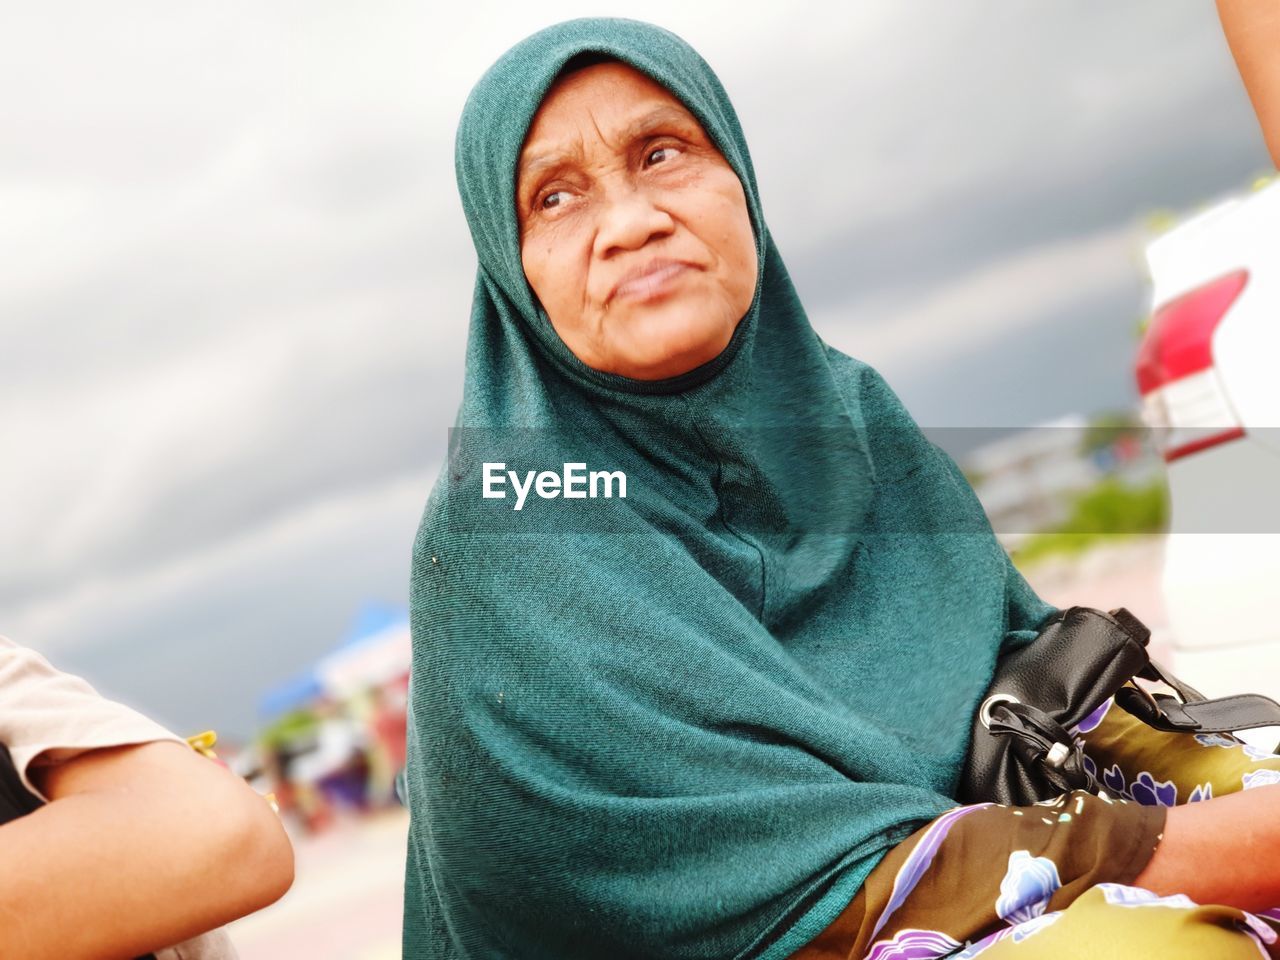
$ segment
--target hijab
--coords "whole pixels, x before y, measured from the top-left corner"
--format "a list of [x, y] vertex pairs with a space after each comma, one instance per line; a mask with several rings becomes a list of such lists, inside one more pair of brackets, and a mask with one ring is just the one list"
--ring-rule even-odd
[[[478, 259], [463, 391], [446, 465], [429, 496], [414, 545], [411, 588], [413, 650], [406, 791], [410, 813], [403, 942], [406, 958], [724, 958], [788, 956], [834, 921], [888, 849], [952, 806], [973, 716], [1001, 650], [1029, 640], [1055, 609], [1037, 598], [1007, 559], [974, 494], [950, 457], [927, 439], [875, 369], [828, 346], [814, 333], [766, 224], [749, 152], [734, 109], [713, 70], [686, 42], [664, 29], [634, 20], [587, 17], [550, 26], [509, 49], [479, 80], [465, 103], [456, 138], [456, 177]], [[616, 58], [665, 86], [694, 115], [743, 183], [760, 265], [754, 299], [720, 355], [678, 377], [648, 382], [587, 367], [560, 340], [523, 274], [515, 200], [516, 164], [531, 120], [562, 66], [582, 52]], [[482, 496], [495, 462], [520, 474], [574, 463], [627, 475], [627, 497], [562, 498]]]

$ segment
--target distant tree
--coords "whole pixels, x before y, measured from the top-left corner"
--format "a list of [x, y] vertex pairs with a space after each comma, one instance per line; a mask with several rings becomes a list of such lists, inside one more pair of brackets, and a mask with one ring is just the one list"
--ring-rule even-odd
[[1097, 415], [1091, 419], [1082, 436], [1080, 447], [1080, 456], [1089, 457], [1099, 451], [1108, 449], [1125, 437], [1131, 437], [1139, 441], [1145, 436], [1146, 428], [1138, 414], [1130, 411], [1114, 411]]

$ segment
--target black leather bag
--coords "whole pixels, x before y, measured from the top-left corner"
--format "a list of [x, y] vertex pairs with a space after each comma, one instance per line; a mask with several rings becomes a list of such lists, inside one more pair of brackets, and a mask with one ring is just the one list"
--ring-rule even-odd
[[[1045, 625], [1035, 640], [1000, 657], [992, 684], [973, 721], [970, 750], [957, 792], [961, 803], [990, 802], [1013, 805], [1031, 805], [1077, 789], [1100, 793], [1100, 785], [1085, 767], [1083, 751], [1068, 732], [1114, 695], [1118, 705], [1154, 728], [1172, 732], [1221, 733], [1280, 724], [1280, 704], [1266, 696], [1249, 694], [1210, 700], [1177, 679], [1148, 657], [1149, 629], [1123, 607], [1109, 612], [1077, 606], [1062, 611]], [[1137, 678], [1163, 683], [1178, 695], [1153, 694], [1131, 681]]]

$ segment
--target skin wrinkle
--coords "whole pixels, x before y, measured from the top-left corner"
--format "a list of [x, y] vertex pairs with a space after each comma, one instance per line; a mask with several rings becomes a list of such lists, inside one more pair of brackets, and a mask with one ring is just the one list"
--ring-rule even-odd
[[[741, 182], [692, 114], [666, 89], [630, 66], [614, 61], [581, 69], [554, 83], [534, 117], [521, 156], [516, 192], [522, 263], [526, 278], [560, 338], [581, 361], [594, 369], [655, 381], [687, 372], [721, 354], [753, 300], [758, 270], [754, 235]], [[687, 266], [655, 293], [632, 290], [617, 298], [611, 293], [623, 276], [662, 257]]]
[[[554, 151], [542, 154], [531, 154], [526, 150], [527, 156], [523, 156], [518, 169], [518, 182], [525, 184], [528, 189], [517, 195], [523, 207], [527, 208], [531, 199], [526, 194], [536, 187], [540, 187], [545, 174], [560, 165], [581, 159], [581, 151]], [[618, 139], [622, 142], [634, 140], [644, 132], [663, 125], [684, 126], [686, 131], [690, 116], [685, 112], [665, 105], [648, 112], [624, 129]], [[597, 134], [603, 138], [597, 125]]]

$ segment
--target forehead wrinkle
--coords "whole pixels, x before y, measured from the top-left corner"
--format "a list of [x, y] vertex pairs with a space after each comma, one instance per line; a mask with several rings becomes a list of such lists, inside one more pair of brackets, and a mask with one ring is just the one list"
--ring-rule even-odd
[[[646, 112], [627, 123], [620, 132], [619, 140], [624, 143], [663, 123], [692, 123], [701, 129], [696, 119], [685, 108], [672, 104], [664, 104]], [[522, 154], [517, 175], [519, 179], [530, 178], [548, 168], [581, 156], [581, 149], [555, 149], [530, 155]], [[606, 139], [595, 119], [594, 114], [589, 112], [591, 121], [602, 140]]]
[[532, 159], [522, 160], [519, 166], [518, 178], [522, 180], [536, 176], [544, 170], [581, 157], [582, 153], [581, 149], [558, 149], [535, 155]]

